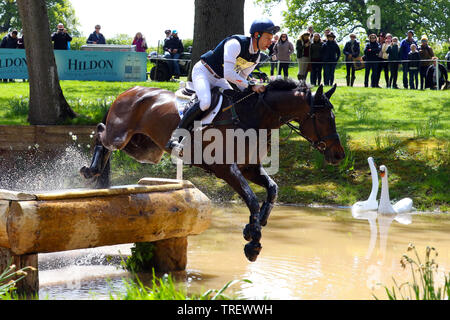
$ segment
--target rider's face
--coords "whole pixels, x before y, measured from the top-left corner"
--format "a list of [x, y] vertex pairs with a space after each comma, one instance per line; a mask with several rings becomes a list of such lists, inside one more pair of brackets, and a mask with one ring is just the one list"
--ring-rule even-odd
[[272, 41], [273, 35], [269, 33], [263, 33], [260, 38], [259, 41], [259, 49], [262, 50], [267, 50], [269, 46], [270, 46]]

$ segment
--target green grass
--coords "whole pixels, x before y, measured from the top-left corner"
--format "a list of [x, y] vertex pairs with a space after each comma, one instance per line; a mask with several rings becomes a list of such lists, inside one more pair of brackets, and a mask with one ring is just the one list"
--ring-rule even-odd
[[[280, 143], [280, 170], [273, 177], [280, 187], [278, 202], [286, 203], [350, 205], [357, 201], [367, 198], [371, 187], [371, 178], [366, 157], [373, 156], [378, 167], [381, 163], [388, 167], [391, 199], [396, 200], [407, 196], [412, 198], [418, 210], [449, 210], [450, 160], [450, 91], [430, 91], [385, 89], [339, 86], [331, 100], [335, 108], [337, 128], [346, 152], [346, 158], [337, 168], [326, 164], [322, 155], [313, 150], [305, 140], [293, 134], [285, 141]], [[102, 82], [60, 81], [64, 94], [76, 112], [85, 115], [83, 119], [76, 119], [74, 123], [98, 123], [109, 104], [116, 96], [134, 85], [166, 88], [175, 91], [179, 83], [171, 82], [160, 83], [152, 82], [129, 83], [125, 82]], [[138, 163], [122, 153], [114, 152], [112, 165], [113, 169], [112, 179], [115, 184], [134, 183], [143, 176], [175, 177], [176, 169], [167, 155], [163, 157], [162, 162], [156, 166]], [[28, 97], [28, 83], [0, 83], [0, 124], [26, 124], [26, 113], [22, 101]], [[227, 201], [240, 199], [236, 193], [222, 181], [198, 168], [185, 166], [184, 177], [190, 180], [209, 197], [217, 201]], [[338, 69], [336, 73], [336, 83], [345, 83], [345, 69]], [[266, 191], [258, 186], [251, 185], [262, 200]], [[288, 137], [289, 129], [283, 127], [279, 134], [281, 139]], [[296, 76], [296, 68], [290, 68], [290, 76]], [[362, 77], [361, 71], [357, 71], [357, 80]]]
[[170, 274], [166, 274], [159, 278], [155, 276], [155, 272], [153, 270], [153, 274], [151, 286], [145, 286], [136, 275], [134, 280], [123, 280], [125, 287], [125, 292], [110, 292], [110, 300], [235, 300], [240, 298], [235, 295], [228, 296], [225, 292], [229, 287], [237, 283], [242, 282], [252, 283], [248, 280], [233, 280], [228, 282], [220, 289], [211, 289], [207, 290], [202, 294], [188, 294], [184, 288], [177, 286]]

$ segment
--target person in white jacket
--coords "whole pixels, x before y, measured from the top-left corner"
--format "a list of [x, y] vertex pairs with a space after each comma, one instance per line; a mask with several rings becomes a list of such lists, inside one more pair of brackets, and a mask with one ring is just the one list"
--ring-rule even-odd
[[[209, 109], [211, 102], [211, 89], [215, 86], [226, 89], [233, 89], [230, 83], [234, 84], [241, 90], [248, 88], [254, 92], [261, 93], [265, 91], [265, 86], [256, 84], [248, 80], [250, 74], [260, 61], [260, 51], [267, 50], [272, 42], [273, 35], [281, 29], [269, 19], [264, 18], [253, 21], [250, 30], [250, 38], [243, 35], [234, 35], [226, 38], [219, 43], [216, 48], [202, 55], [200, 60], [194, 66], [192, 72], [192, 82], [199, 101], [186, 111], [177, 128], [181, 128], [186, 129], [205, 111]], [[182, 143], [176, 137], [172, 136], [165, 147], [171, 150], [175, 149], [180, 155], [183, 147]]]

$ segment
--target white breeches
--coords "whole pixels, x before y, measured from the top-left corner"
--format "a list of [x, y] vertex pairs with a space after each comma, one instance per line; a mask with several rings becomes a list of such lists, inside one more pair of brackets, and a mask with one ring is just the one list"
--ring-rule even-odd
[[192, 72], [192, 79], [193, 85], [197, 95], [200, 102], [200, 110], [205, 111], [210, 107], [211, 101], [211, 88], [217, 86], [226, 89], [232, 89], [231, 85], [229, 84], [227, 80], [223, 78], [219, 79], [215, 78], [201, 62], [202, 61], [198, 61], [194, 66]]

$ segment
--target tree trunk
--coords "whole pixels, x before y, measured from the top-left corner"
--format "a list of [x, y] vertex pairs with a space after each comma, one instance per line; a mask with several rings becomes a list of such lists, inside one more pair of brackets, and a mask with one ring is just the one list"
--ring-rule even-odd
[[194, 34], [192, 56], [192, 66], [199, 60], [201, 55], [210, 50], [215, 48], [222, 40], [228, 36], [236, 34], [246, 34], [249, 32], [244, 32], [244, 6], [245, 0], [231, 0], [227, 1], [219, 0], [195, 0], [195, 11]]
[[50, 36], [49, 21], [45, 0], [17, 0], [18, 7], [26, 40], [25, 45], [29, 78], [30, 94], [29, 110], [28, 121], [34, 125], [51, 125], [63, 123], [68, 118], [74, 118], [76, 115], [67, 103], [60, 86], [55, 59]]

